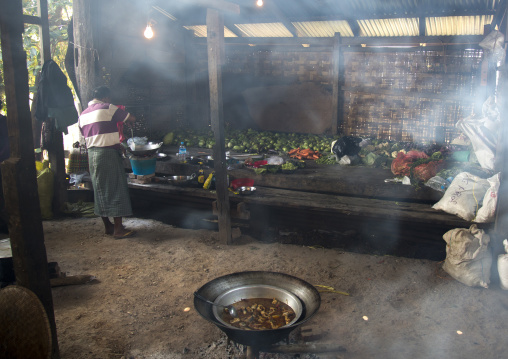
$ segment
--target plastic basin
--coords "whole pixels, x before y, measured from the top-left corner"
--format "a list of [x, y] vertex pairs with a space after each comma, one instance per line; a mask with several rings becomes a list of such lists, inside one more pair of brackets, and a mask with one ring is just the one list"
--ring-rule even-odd
[[136, 175], [149, 175], [155, 173], [156, 163], [156, 159], [155, 157], [153, 158], [131, 158], [130, 161], [133, 173]]

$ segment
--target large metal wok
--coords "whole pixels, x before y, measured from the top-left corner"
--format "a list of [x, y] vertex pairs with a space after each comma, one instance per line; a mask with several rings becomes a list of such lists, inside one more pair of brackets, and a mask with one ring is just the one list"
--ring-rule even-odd
[[217, 278], [207, 283], [197, 290], [198, 294], [212, 302], [213, 302], [222, 294], [234, 288], [249, 285], [266, 285], [278, 287], [291, 293], [301, 301], [302, 307], [302, 312], [299, 319], [292, 324], [271, 330], [264, 330], [258, 331], [233, 328], [224, 324], [218, 320], [213, 310], [214, 306], [196, 297], [194, 299], [194, 304], [195, 308], [202, 317], [214, 324], [220, 329], [232, 340], [237, 343], [257, 348], [264, 348], [287, 338], [290, 332], [313, 316], [319, 308], [321, 300], [318, 292], [314, 286], [298, 278], [285, 274], [276, 272], [254, 271], [234, 273]]
[[135, 156], [143, 157], [152, 155], [156, 153], [160, 148], [162, 146], [162, 142], [160, 143], [151, 143], [151, 142], [145, 145], [138, 145], [134, 143], [127, 147], [130, 153], [131, 153]]

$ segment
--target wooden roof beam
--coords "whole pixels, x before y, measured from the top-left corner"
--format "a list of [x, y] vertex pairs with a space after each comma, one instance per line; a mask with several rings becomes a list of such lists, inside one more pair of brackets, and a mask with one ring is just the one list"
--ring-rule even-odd
[[425, 36], [426, 30], [426, 18], [424, 17], [420, 17], [419, 20], [419, 36]]
[[491, 23], [491, 30], [495, 29], [496, 25], [500, 27], [500, 25], [505, 15], [508, 1], [506, 0], [501, 0], [495, 14], [493, 19]]
[[233, 33], [237, 36], [240, 37], [244, 36], [243, 35], [238, 29], [232, 21], [227, 21], [229, 20], [224, 19], [224, 25]]
[[[392, 37], [342, 37], [341, 42], [342, 46], [358, 46], [364, 44], [368, 46], [403, 46], [418, 45], [425, 42], [428, 46], [433, 45], [476, 45], [485, 37], [481, 35], [462, 35], [460, 36], [436, 36]], [[280, 45], [284, 46], [301, 45], [303, 42], [312, 46], [332, 46], [334, 37], [307, 37], [279, 38], [269, 37], [265, 38], [253, 37], [247, 37], [231, 38], [225, 38], [225, 44], [229, 45], [233, 44], [240, 45], [245, 45], [249, 44], [275, 46]], [[194, 42], [198, 44], [206, 44], [207, 38], [193, 38]]]
[[347, 19], [349, 20], [346, 20], [351, 29], [354, 36], [357, 37], [360, 35], [360, 27], [357, 20]]

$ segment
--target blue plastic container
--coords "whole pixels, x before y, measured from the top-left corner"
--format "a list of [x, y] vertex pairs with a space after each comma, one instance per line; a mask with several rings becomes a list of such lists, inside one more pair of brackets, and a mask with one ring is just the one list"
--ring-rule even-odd
[[154, 157], [142, 158], [144, 157], [135, 157], [130, 159], [132, 170], [135, 175], [149, 175], [155, 173], [156, 163], [156, 158]]

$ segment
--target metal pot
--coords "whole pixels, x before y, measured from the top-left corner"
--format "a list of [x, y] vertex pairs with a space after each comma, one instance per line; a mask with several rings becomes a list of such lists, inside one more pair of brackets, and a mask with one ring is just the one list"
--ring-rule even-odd
[[213, 312], [214, 306], [196, 298], [194, 300], [194, 304], [195, 308], [202, 317], [214, 324], [220, 329], [232, 340], [237, 343], [258, 348], [266, 347], [287, 338], [290, 332], [303, 323], [310, 319], [319, 309], [321, 300], [318, 292], [314, 286], [298, 278], [286, 274], [274, 272], [254, 271], [247, 271], [230, 274], [215, 279], [207, 283], [197, 290], [198, 294], [213, 302], [221, 295], [233, 289], [249, 285], [266, 285], [276, 287], [286, 291], [298, 298], [302, 306], [302, 311], [299, 319], [292, 324], [277, 329], [269, 330], [256, 331], [230, 327], [219, 321]]

